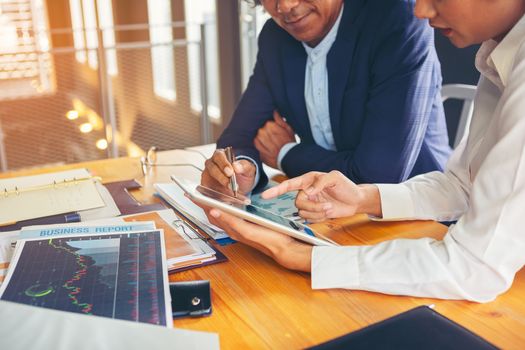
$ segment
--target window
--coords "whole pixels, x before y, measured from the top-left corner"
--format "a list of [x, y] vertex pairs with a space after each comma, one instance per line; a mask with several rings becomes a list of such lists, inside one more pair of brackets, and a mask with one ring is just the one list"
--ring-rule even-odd
[[[220, 106], [218, 54], [218, 47], [215, 0], [185, 0], [185, 18], [187, 23], [186, 32], [188, 41], [200, 41], [200, 24], [205, 22], [205, 27], [206, 45], [205, 49], [206, 55], [205, 59], [207, 78], [208, 114], [211, 118], [217, 119], [220, 118]], [[192, 109], [198, 112], [202, 110], [200, 71], [200, 56], [199, 47], [193, 44], [188, 47], [189, 76], [190, 88], [190, 99]]]
[[76, 51], [75, 56], [78, 62], [85, 63], [87, 58], [88, 65], [93, 69], [98, 69], [98, 57], [97, 53], [98, 45], [97, 20], [97, 11], [98, 9], [98, 20], [102, 33], [103, 45], [105, 49], [107, 73], [114, 76], [118, 73], [116, 52], [115, 47], [115, 38], [112, 5], [111, 0], [97, 0], [97, 10], [95, 7], [95, 0], [70, 0], [70, 6], [74, 45]]
[[98, 46], [97, 25], [96, 14], [94, 0], [82, 0], [83, 15], [84, 19], [86, 42], [88, 51], [87, 50], [88, 63], [93, 70], [98, 68], [97, 50]]
[[70, 6], [72, 25], [75, 54], [76, 60], [81, 63], [86, 63], [86, 54], [85, 49], [86, 47], [83, 29], [84, 31], [82, 8], [80, 0], [70, 0]]
[[50, 52], [49, 29], [45, 4], [43, 0], [19, 0], [15, 2], [0, 1], [0, 100], [31, 97], [50, 93], [55, 90], [52, 58]]
[[241, 19], [240, 27], [241, 33], [241, 71], [243, 88], [246, 88], [249, 79], [252, 73], [256, 60], [258, 47], [257, 46], [257, 38], [261, 30], [265, 23], [270, 17], [264, 10], [262, 6], [255, 7], [242, 0], [240, 9], [241, 13], [240, 17]]
[[175, 74], [173, 42], [171, 4], [170, 0], [148, 0], [148, 12], [150, 41], [152, 45], [151, 52], [151, 59], [153, 75], [154, 92], [158, 96], [174, 102], [176, 98]]
[[102, 38], [106, 57], [107, 73], [113, 76], [117, 75], [118, 71], [117, 66], [117, 59], [115, 45], [115, 33], [114, 28], [112, 4], [112, 0], [97, 0], [97, 5], [99, 24], [102, 30]]

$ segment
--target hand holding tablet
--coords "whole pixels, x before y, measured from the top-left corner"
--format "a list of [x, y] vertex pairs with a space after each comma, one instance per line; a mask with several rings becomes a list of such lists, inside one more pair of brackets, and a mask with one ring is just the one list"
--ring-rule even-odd
[[250, 204], [250, 201], [246, 198], [237, 198], [229, 196], [200, 185], [195, 186], [181, 179], [171, 176], [172, 180], [188, 195], [190, 199], [199, 204], [219, 209], [223, 211], [251, 222], [268, 228], [290, 236], [301, 241], [314, 245], [325, 246], [337, 246], [338, 244], [327, 238], [315, 232], [310, 228], [302, 223], [291, 220]]

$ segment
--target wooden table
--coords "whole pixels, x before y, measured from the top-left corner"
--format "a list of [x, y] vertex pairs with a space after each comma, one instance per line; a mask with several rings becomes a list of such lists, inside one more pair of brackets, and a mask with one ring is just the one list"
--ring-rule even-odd
[[[171, 275], [169, 281], [178, 281], [202, 279], [210, 280], [212, 289], [213, 313], [210, 317], [177, 320], [173, 323], [175, 327], [219, 333], [222, 349], [256, 348], [287, 349], [304, 348], [332, 339], [420, 305], [434, 304], [437, 311], [473, 331], [499, 347], [507, 349], [525, 349], [525, 268], [518, 273], [511, 289], [495, 301], [487, 304], [479, 304], [463, 301], [447, 301], [399, 296], [392, 296], [360, 291], [340, 290], [315, 291], [311, 289], [309, 275], [286, 270], [261, 253], [242, 244], [238, 243], [218, 248], [229, 258], [228, 262], [199, 268]], [[389, 223], [371, 222], [363, 215], [316, 225], [316, 229], [338, 242], [347, 245], [373, 244], [388, 239], [396, 238], [443, 237], [447, 227], [431, 221], [418, 221]], [[107, 182], [135, 178], [145, 186], [132, 194], [143, 203], [157, 202], [152, 185], [156, 182], [169, 182], [170, 167], [152, 168], [146, 177], [141, 174], [139, 159], [119, 158], [28, 171], [0, 174], [0, 178], [62, 170], [77, 167], [86, 167]]]

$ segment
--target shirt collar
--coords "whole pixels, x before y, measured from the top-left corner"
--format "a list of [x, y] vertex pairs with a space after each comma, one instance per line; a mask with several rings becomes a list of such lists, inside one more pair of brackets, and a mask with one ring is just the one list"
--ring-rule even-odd
[[487, 76], [493, 83], [496, 74], [499, 82], [494, 82], [502, 89], [507, 85], [510, 73], [514, 64], [515, 57], [520, 47], [525, 41], [525, 16], [523, 16], [503, 39], [499, 44], [493, 40], [489, 40], [483, 43], [478, 52], [476, 59], [476, 66], [481, 73]]
[[333, 43], [335, 42], [337, 35], [341, 19], [344, 8], [344, 2], [340, 11], [340, 12], [336, 21], [330, 30], [320, 43], [315, 47], [313, 48], [307, 45], [306, 43], [302, 42], [308, 56], [312, 58], [316, 57], [315, 58], [327, 55]]
[[498, 43], [491, 39], [483, 42], [478, 51], [476, 55], [475, 61], [475, 65], [478, 71], [489, 80], [494, 84], [502, 91], [504, 87], [503, 83], [491, 57], [491, 55], [494, 50], [498, 45]]

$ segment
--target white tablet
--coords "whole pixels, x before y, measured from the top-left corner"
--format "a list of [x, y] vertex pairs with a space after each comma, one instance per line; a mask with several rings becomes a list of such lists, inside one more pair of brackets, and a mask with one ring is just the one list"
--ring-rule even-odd
[[297, 239], [313, 245], [324, 246], [339, 246], [335, 242], [315, 232], [310, 228], [302, 223], [291, 220], [250, 204], [248, 201], [229, 196], [200, 185], [196, 187], [181, 179], [171, 176], [172, 180], [195, 202], [211, 207], [219, 209], [230, 214], [290, 236]]

